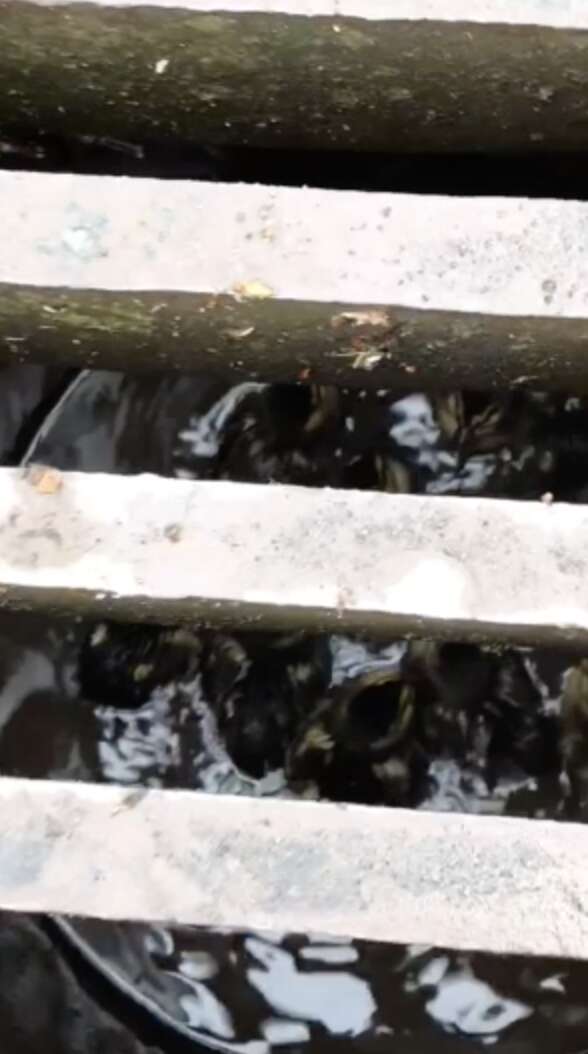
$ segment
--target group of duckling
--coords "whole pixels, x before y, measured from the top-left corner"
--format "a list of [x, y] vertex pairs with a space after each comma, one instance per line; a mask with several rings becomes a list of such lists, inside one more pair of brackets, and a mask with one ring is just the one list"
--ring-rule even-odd
[[582, 399], [522, 390], [491, 394], [466, 393], [393, 395], [386, 391], [355, 391], [320, 385], [249, 384], [230, 389], [205, 416], [215, 431], [209, 457], [190, 443], [195, 431], [188, 430], [177, 448], [177, 466], [183, 475], [249, 482], [271, 482], [417, 493], [460, 493], [535, 500], [548, 491], [556, 500], [583, 501], [588, 494], [588, 407]]
[[[400, 642], [394, 659], [386, 659], [386, 646], [373, 646], [370, 659], [342, 673], [335, 660], [341, 638], [306, 634], [223, 633], [182, 628], [101, 625], [91, 630], [80, 654], [79, 677], [82, 694], [95, 703], [139, 708], [158, 685], [197, 678], [230, 758], [238, 769], [255, 779], [282, 768], [291, 790], [304, 797], [414, 807], [430, 799], [437, 760], [455, 763], [464, 781], [482, 781], [490, 798], [506, 772], [511, 780], [549, 781], [553, 789], [546, 813], [588, 819], [588, 661], [557, 654], [546, 657], [555, 669], [553, 690], [539, 672], [541, 655], [530, 650], [423, 641]], [[182, 474], [236, 480], [375, 489], [397, 492], [478, 494], [536, 500], [549, 493], [558, 500], [583, 501], [588, 491], [588, 409], [581, 400], [521, 391], [493, 396], [456, 393], [432, 397], [346, 391], [318, 385], [251, 385], [207, 413], [219, 426], [213, 442], [191, 454], [188, 442], [178, 444], [177, 461]]]
[[[482, 781], [489, 801], [505, 775], [513, 782], [547, 781], [553, 798], [547, 814], [588, 819], [588, 661], [552, 656], [559, 670], [560, 699], [547, 699], [530, 651], [427, 641], [398, 642], [392, 659], [383, 645], [366, 645], [336, 636], [247, 632], [236, 634], [168, 628], [103, 624], [91, 630], [81, 651], [78, 671], [82, 695], [94, 703], [137, 709], [148, 702], [154, 689], [173, 682], [190, 690], [196, 678], [228, 755], [239, 772], [255, 780], [281, 769], [292, 792], [302, 797], [394, 806], [417, 806], [435, 795], [434, 762], [449, 761], [458, 767], [464, 789], [474, 780]], [[337, 666], [337, 648], [364, 648], [363, 660], [344, 672]], [[517, 808], [533, 812], [524, 802]]]

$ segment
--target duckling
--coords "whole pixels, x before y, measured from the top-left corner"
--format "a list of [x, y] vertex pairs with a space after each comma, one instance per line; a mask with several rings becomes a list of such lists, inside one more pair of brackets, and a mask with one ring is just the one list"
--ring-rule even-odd
[[398, 805], [413, 802], [419, 781], [424, 777], [426, 762], [409, 733], [414, 720], [415, 694], [413, 686], [402, 679], [398, 673], [388, 670], [372, 670], [349, 680], [334, 688], [323, 698], [303, 725], [287, 753], [286, 775], [293, 789], [305, 796], [319, 796], [333, 800]]
[[542, 699], [539, 689], [533, 682], [525, 665], [523, 653], [508, 648], [500, 655], [491, 695], [486, 702], [484, 710], [492, 729], [488, 751], [490, 774], [495, 771], [497, 766], [506, 761], [534, 777], [558, 769], [557, 725], [555, 717], [544, 712]]
[[[532, 496], [517, 492], [528, 486], [527, 472], [528, 460], [534, 456], [533, 440], [541, 410], [526, 392], [514, 392], [496, 398], [474, 392], [458, 392], [436, 397], [434, 404], [435, 416], [445, 454], [446, 473], [443, 488], [445, 492], [467, 489], [469, 493], [499, 494], [503, 496]], [[533, 485], [539, 496], [546, 488], [533, 472]], [[452, 467], [451, 457], [456, 459]]]
[[101, 622], [89, 632], [80, 650], [77, 673], [82, 694], [93, 703], [135, 708], [145, 704], [156, 687], [177, 680], [190, 680], [198, 670], [201, 651], [201, 640], [188, 628], [166, 628], [144, 624], [138, 625]]
[[390, 455], [375, 454], [374, 463], [376, 473], [377, 489], [393, 494], [409, 494], [414, 488], [408, 467], [399, 460]]
[[448, 444], [458, 439], [464, 430], [465, 418], [464, 401], [461, 392], [445, 393], [433, 397], [433, 414], [444, 442]]
[[258, 778], [283, 767], [287, 749], [302, 720], [311, 710], [329, 682], [331, 670], [331, 655], [326, 638], [309, 638], [302, 634], [284, 635], [251, 633], [242, 635], [238, 638], [224, 634], [215, 634], [208, 643], [203, 669], [203, 685], [226, 749], [236, 766], [251, 777]]
[[569, 810], [575, 818], [585, 821], [588, 817], [588, 659], [582, 659], [566, 671], [563, 681], [561, 724], [561, 750], [564, 774], [569, 784]]
[[217, 474], [222, 478], [254, 482], [283, 482], [307, 485], [325, 485], [337, 482], [341, 469], [340, 459], [333, 456], [343, 429], [340, 392], [334, 387], [275, 384], [260, 388], [241, 402], [225, 425], [218, 459]]
[[565, 404], [552, 413], [550, 420], [544, 424], [542, 440], [538, 447], [543, 468], [543, 489], [551, 491], [559, 501], [586, 501], [588, 496], [588, 411], [584, 401], [578, 400], [579, 406]]
[[481, 719], [483, 705], [491, 696], [497, 661], [496, 656], [475, 645], [460, 643], [443, 643], [422, 640], [409, 642], [403, 665], [405, 675], [421, 686], [421, 702], [417, 716], [417, 735], [430, 757], [447, 757], [479, 765], [483, 762], [480, 753], [481, 745], [485, 740]]
[[339, 421], [341, 410], [341, 401], [340, 394], [337, 388], [330, 386], [310, 385], [311, 404], [312, 409], [303, 427], [303, 431], [306, 436], [311, 436], [331, 427]]
[[510, 419], [511, 399], [509, 395], [493, 400], [484, 399], [482, 405], [474, 411], [471, 395], [466, 401], [465, 396], [459, 396], [464, 406], [463, 416], [458, 438], [460, 455], [462, 461], [474, 455], [492, 453], [507, 445], [512, 436], [512, 423]]

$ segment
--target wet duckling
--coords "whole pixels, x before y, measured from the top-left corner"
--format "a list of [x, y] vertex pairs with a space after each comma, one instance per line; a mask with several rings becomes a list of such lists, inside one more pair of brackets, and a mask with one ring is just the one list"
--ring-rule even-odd
[[391, 670], [372, 670], [349, 680], [334, 688], [323, 698], [300, 730], [288, 752], [285, 775], [293, 789], [304, 796], [317, 796], [338, 801], [395, 805], [408, 804], [414, 801], [418, 785], [426, 772], [426, 762], [410, 732], [415, 714], [415, 688]]
[[201, 644], [199, 637], [188, 628], [165, 628], [143, 624], [139, 625], [102, 622], [93, 628], [82, 645], [78, 660], [78, 678], [82, 694], [94, 704], [134, 708], [142, 706], [149, 698], [155, 688], [175, 680], [190, 680], [197, 672], [200, 660]]
[[434, 417], [440, 432], [439, 444], [443, 451], [440, 460], [444, 466], [439, 479], [431, 481], [430, 492], [483, 494], [522, 498], [538, 498], [550, 486], [546, 475], [549, 465], [537, 443], [541, 430], [545, 430], [543, 419], [546, 409], [545, 403], [528, 391], [516, 391], [498, 396], [489, 396], [474, 392], [455, 393], [439, 396], [434, 400]]
[[563, 770], [569, 785], [569, 811], [573, 817], [583, 821], [588, 820], [588, 659], [582, 659], [566, 671], [563, 679], [561, 747]]
[[222, 434], [216, 473], [220, 478], [250, 482], [278, 482], [308, 485], [325, 485], [333, 482], [341, 470], [333, 456], [343, 429], [340, 393], [335, 387], [276, 384], [259, 387], [240, 403], [226, 423]]
[[374, 460], [376, 479], [376, 489], [393, 494], [408, 494], [414, 489], [413, 482], [409, 469], [402, 461], [392, 455], [376, 454]]
[[506, 762], [519, 768], [528, 775], [537, 776], [558, 770], [558, 730], [555, 716], [545, 713], [541, 693], [532, 680], [524, 661], [524, 654], [514, 649], [507, 649], [500, 654], [495, 680], [490, 699], [485, 703], [484, 712], [492, 730], [488, 751], [490, 775]]
[[540, 451], [546, 483], [545, 490], [550, 490], [559, 501], [586, 501], [588, 497], [588, 411], [584, 400], [568, 400], [553, 413], [549, 421], [544, 423], [542, 441], [537, 444]]
[[481, 766], [486, 763], [483, 747], [487, 739], [482, 716], [482, 707], [491, 697], [497, 662], [496, 656], [477, 646], [463, 643], [442, 643], [424, 640], [409, 642], [403, 665], [404, 673], [421, 687], [421, 701], [417, 715], [417, 736], [430, 757], [444, 757]]
[[361, 489], [383, 489], [395, 492], [407, 492], [415, 488], [388, 430], [388, 399], [382, 395], [376, 396], [323, 385], [275, 385], [256, 385], [242, 398], [234, 403], [233, 412], [224, 417], [218, 459], [214, 474], [223, 478], [253, 482], [278, 482], [312, 486], [332, 486]]
[[458, 398], [464, 408], [458, 434], [458, 445], [461, 462], [470, 457], [491, 453], [495, 453], [512, 441], [514, 424], [511, 411], [513, 400], [509, 394], [496, 399], [483, 399], [476, 404], [474, 397], [460, 394]]
[[304, 717], [308, 715], [329, 683], [331, 668], [331, 655], [326, 637], [311, 638], [299, 633], [287, 635], [250, 633], [236, 637], [225, 634], [214, 634], [208, 643], [203, 668], [203, 686], [206, 697], [216, 718], [219, 732], [229, 755], [237, 767], [250, 776], [258, 778], [283, 767], [288, 747]]

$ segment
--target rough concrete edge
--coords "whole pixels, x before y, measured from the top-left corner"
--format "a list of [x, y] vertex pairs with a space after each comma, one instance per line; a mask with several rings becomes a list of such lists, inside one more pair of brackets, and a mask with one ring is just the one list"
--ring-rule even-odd
[[[444, 0], [442, 5], [436, 0], [395, 0], [392, 11], [389, 0], [180, 0], [156, 0], [159, 7], [181, 7], [194, 13], [236, 14], [257, 13], [298, 15], [302, 17], [351, 18], [368, 21], [425, 21], [517, 25], [532, 25], [553, 28], [588, 29], [588, 12], [584, 5], [573, 1], [555, 6], [546, 4], [544, 0]], [[108, 0], [103, 6], [120, 7], [144, 6], [144, 0]], [[67, 6], [72, 0], [32, 0], [42, 6]]]
[[328, 933], [332, 935], [506, 953], [588, 958], [588, 924], [584, 910], [588, 889], [585, 861], [588, 847], [587, 827], [546, 821], [417, 812], [395, 809], [208, 795], [185, 791], [165, 791], [1, 778], [0, 793], [3, 821], [0, 836], [0, 909], [68, 914], [93, 917]]
[[148, 475], [130, 477], [93, 473], [61, 473], [37, 465], [24, 470], [0, 469], [0, 502], [7, 512], [1, 525], [0, 598], [3, 607], [167, 621], [190, 619], [212, 624], [299, 626], [414, 633], [470, 638], [583, 643], [588, 639], [588, 510], [583, 506], [440, 496], [395, 495], [378, 492], [165, 479]]

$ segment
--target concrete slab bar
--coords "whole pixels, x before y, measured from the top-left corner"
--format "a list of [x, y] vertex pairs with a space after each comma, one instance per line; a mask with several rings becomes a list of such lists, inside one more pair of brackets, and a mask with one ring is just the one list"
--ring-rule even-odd
[[298, 932], [316, 931], [330, 935], [498, 952], [588, 959], [588, 923], [586, 919], [588, 827], [535, 820], [432, 814], [394, 809], [261, 799], [0, 778], [0, 908], [19, 911]]
[[167, 480], [151, 476], [126, 477], [94, 474], [63, 474], [33, 466], [26, 470], [0, 469], [0, 604], [10, 607], [164, 622], [183, 620], [218, 625], [359, 629], [386, 636], [407, 633], [463, 639], [493, 639], [526, 642], [588, 642], [588, 507], [445, 497], [394, 496], [380, 493], [227, 483]]
[[305, 189], [0, 172], [0, 228], [11, 251], [0, 259], [0, 360], [54, 362], [128, 369], [207, 369], [231, 376], [325, 381], [356, 386], [419, 388], [423, 385], [481, 388], [522, 384], [588, 391], [588, 203], [492, 198], [478, 199], [320, 191]]

